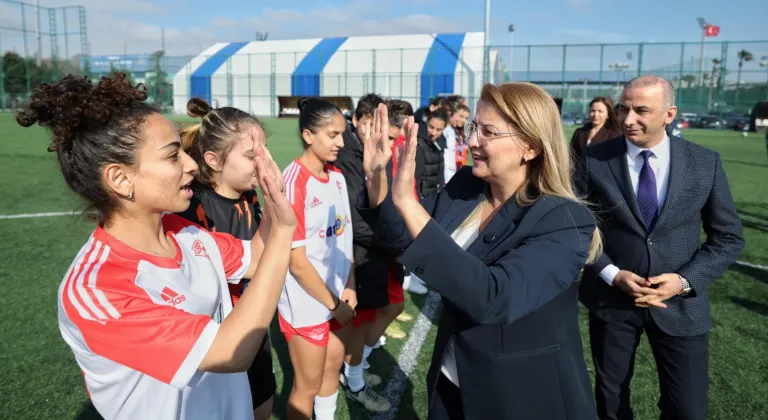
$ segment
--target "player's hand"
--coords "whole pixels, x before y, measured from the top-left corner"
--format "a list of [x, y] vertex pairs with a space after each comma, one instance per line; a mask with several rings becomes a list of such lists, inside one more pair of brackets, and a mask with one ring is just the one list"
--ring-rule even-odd
[[391, 146], [390, 148], [388, 135], [389, 125], [388, 111], [385, 104], [380, 104], [374, 114], [373, 122], [359, 130], [363, 136], [362, 140], [364, 148], [364, 168], [367, 176], [371, 178], [385, 170], [388, 163], [392, 156]]
[[332, 314], [337, 321], [341, 324], [345, 326], [352, 322], [353, 319], [356, 315], [356, 313], [352, 307], [348, 303], [343, 300], [340, 300], [338, 305], [335, 310], [332, 311]]
[[297, 221], [295, 214], [291, 205], [285, 196], [283, 190], [282, 178], [279, 171], [275, 172], [277, 167], [265, 147], [261, 146], [257, 150], [256, 156], [254, 160], [257, 176], [262, 193], [264, 203], [262, 208], [264, 220], [273, 225], [279, 226], [290, 229], [295, 229]]
[[352, 309], [355, 309], [358, 303], [357, 299], [357, 295], [355, 290], [347, 288], [346, 287], [342, 293], [341, 300], [345, 301]]
[[615, 277], [613, 283], [614, 286], [618, 287], [626, 293], [633, 297], [638, 298], [648, 295], [657, 296], [655, 289], [650, 288], [651, 282], [646, 279], [641, 277], [634, 273], [626, 270], [621, 270]]
[[418, 124], [414, 124], [414, 117], [409, 117], [407, 121], [404, 123], [405, 147], [397, 150], [397, 172], [394, 178], [392, 188], [392, 199], [396, 206], [403, 204], [409, 200], [416, 200], [414, 193], [416, 162], [416, 153], [418, 138]]

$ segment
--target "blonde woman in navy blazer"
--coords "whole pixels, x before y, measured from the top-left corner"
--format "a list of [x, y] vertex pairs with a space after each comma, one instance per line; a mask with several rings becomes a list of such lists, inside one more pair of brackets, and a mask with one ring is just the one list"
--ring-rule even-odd
[[444, 304], [428, 379], [430, 419], [570, 419], [595, 419], [594, 402], [579, 332], [577, 291], [579, 274], [584, 263], [593, 260], [601, 249], [594, 216], [577, 198], [572, 188], [568, 149], [555, 102], [543, 89], [528, 83], [510, 83], [499, 86], [484, 86], [474, 120], [465, 127], [474, 166], [462, 168], [440, 194], [417, 201], [413, 194], [417, 128], [412, 119], [406, 125], [407, 148], [399, 158], [399, 170], [388, 192], [385, 169], [392, 152], [386, 145], [387, 122], [386, 107], [379, 107], [371, 137], [365, 140], [364, 160], [367, 177], [367, 195], [358, 203], [361, 214], [387, 247], [402, 251], [398, 260], [440, 294]]

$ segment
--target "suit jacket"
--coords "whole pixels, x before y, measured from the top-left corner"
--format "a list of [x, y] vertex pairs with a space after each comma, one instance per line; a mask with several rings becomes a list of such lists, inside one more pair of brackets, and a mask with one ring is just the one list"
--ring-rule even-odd
[[575, 130], [572, 137], [570, 145], [571, 151], [575, 162], [579, 162], [583, 155], [584, 150], [588, 147], [616, 137], [621, 135], [620, 131], [609, 128], [604, 125], [595, 135], [589, 145], [587, 142], [592, 125], [590, 122]]
[[[608, 322], [618, 322], [626, 319], [635, 308], [634, 299], [616, 287], [608, 285], [599, 275], [600, 271], [610, 264], [643, 276], [651, 277], [666, 273], [678, 273], [689, 281], [692, 291], [684, 297], [676, 296], [667, 301], [667, 308], [651, 308], [650, 313], [657, 325], [666, 333], [675, 336], [692, 336], [708, 332], [712, 325], [706, 289], [735, 261], [744, 245], [741, 225], [718, 154], [712, 151], [676, 137], [670, 137], [670, 151], [669, 184], [664, 204], [652, 231], [648, 231], [643, 222], [628, 172], [625, 137], [621, 136], [586, 149], [577, 182], [577, 188], [595, 208], [604, 241], [604, 251], [595, 264], [585, 267], [580, 290], [580, 299], [595, 315]], [[700, 245], [700, 235], [702, 228], [706, 234], [706, 241]]]
[[596, 419], [590, 382], [584, 359], [578, 323], [577, 285], [579, 273], [587, 257], [590, 240], [596, 227], [594, 217], [584, 206], [563, 198], [541, 197], [531, 206], [521, 208], [513, 197], [501, 208], [478, 238], [465, 251], [449, 236], [479, 204], [488, 188], [488, 184], [472, 175], [471, 166], [460, 169], [441, 193], [422, 199], [422, 205], [433, 217], [414, 241], [389, 196], [376, 209], [366, 209], [364, 196], [358, 202], [360, 215], [370, 224], [377, 236], [392, 249], [404, 249], [398, 260], [441, 294], [444, 303], [428, 378], [430, 402], [433, 396], [447, 342], [453, 338], [464, 415], [468, 419]]

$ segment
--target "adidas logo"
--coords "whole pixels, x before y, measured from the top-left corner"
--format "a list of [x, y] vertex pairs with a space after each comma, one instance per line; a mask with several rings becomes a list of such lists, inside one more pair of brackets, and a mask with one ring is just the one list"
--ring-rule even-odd
[[185, 295], [180, 295], [176, 292], [167, 287], [162, 290], [161, 295], [165, 301], [169, 304], [173, 306], [179, 305], [185, 301]]
[[314, 197], [311, 202], [311, 208], [314, 208], [319, 206], [323, 204], [322, 203], [317, 197]]

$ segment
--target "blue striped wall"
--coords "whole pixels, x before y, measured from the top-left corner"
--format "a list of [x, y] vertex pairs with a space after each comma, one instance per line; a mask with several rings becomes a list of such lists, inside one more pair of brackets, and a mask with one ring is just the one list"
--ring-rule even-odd
[[464, 33], [457, 34], [437, 34], [427, 55], [421, 75], [420, 106], [428, 106], [430, 98], [443, 93], [454, 93], [454, 87], [456, 67], [465, 37]]
[[231, 43], [224, 47], [214, 54], [206, 59], [206, 61], [195, 70], [190, 77], [190, 98], [199, 97], [211, 104], [211, 76], [232, 56], [249, 42], [237, 42]]
[[304, 57], [295, 70], [292, 75], [291, 84], [291, 92], [292, 96], [320, 96], [320, 76], [324, 68], [332, 57], [347, 39], [347, 37], [342, 38], [327, 38], [322, 40], [311, 50]]

